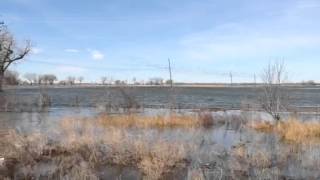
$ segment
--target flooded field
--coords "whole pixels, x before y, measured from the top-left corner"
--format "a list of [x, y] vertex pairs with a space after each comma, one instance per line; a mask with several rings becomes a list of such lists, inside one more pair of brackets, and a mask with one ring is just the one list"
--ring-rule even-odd
[[[56, 89], [25, 89], [9, 90], [2, 94], [2, 112], [0, 112], [0, 128], [1, 140], [0, 157], [4, 157], [0, 171], [0, 178], [9, 177], [13, 179], [73, 179], [148, 179], [261, 179], [320, 179], [320, 145], [315, 141], [292, 142], [285, 139], [285, 135], [279, 133], [275, 126], [269, 131], [260, 130], [256, 125], [262, 124], [267, 127], [276, 124], [267, 113], [241, 109], [243, 102], [257, 101], [259, 90], [250, 88], [178, 88], [173, 92], [166, 88], [130, 88], [122, 90], [115, 88], [90, 88], [86, 89], [58, 88]], [[297, 89], [290, 89], [290, 93], [302, 99], [291, 99], [298, 106], [308, 106], [317, 107], [319, 89]], [[317, 112], [283, 114], [285, 121], [291, 122], [290, 119], [298, 119], [302, 121], [319, 123]], [[39, 99], [50, 96], [48, 105], [39, 106]]]
[[[224, 109], [240, 109], [241, 105], [250, 102], [254, 102], [258, 100], [262, 90], [260, 88], [250, 87], [216, 87], [212, 88], [196, 87], [176, 87], [172, 89], [167, 87], [97, 87], [53, 88], [42, 86], [44, 87], [9, 89], [0, 94], [1, 101], [5, 101], [4, 96], [6, 96], [8, 103], [32, 104], [39, 103], [39, 99], [41, 95], [47, 96], [50, 100], [50, 106], [55, 107], [68, 107], [72, 106], [91, 107], [108, 104], [115, 105], [125, 105], [126, 101], [130, 100], [142, 107], [149, 108], [163, 108], [175, 106], [175, 108], [190, 109], [202, 108], [215, 109], [223, 108]], [[320, 87], [314, 86], [306, 87], [287, 87], [287, 92], [290, 97], [290, 103], [296, 107], [317, 107], [320, 103]]]
[[[264, 122], [258, 118], [263, 118], [260, 113], [236, 111], [209, 113], [195, 115], [189, 114], [149, 116], [150, 119], [141, 117], [137, 115], [96, 115], [80, 114], [74, 111], [71, 117], [44, 119], [44, 121], [22, 122], [16, 131], [10, 131], [4, 135], [5, 139], [0, 141], [2, 145], [0, 151], [8, 160], [7, 164], [13, 163], [15, 169], [1, 170], [3, 174], [19, 179], [27, 177], [33, 177], [41, 179], [65, 179], [84, 176], [84, 179], [229, 179], [245, 179], [249, 178], [256, 179], [319, 179], [320, 147], [317, 143], [307, 141], [300, 143], [286, 141], [283, 137], [274, 133], [261, 131], [251, 128], [256, 122]], [[162, 121], [155, 123], [151, 121]]]

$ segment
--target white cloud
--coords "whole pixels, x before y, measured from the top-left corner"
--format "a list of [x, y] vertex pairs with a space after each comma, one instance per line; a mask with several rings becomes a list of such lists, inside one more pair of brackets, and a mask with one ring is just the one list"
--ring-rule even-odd
[[91, 54], [92, 59], [96, 60], [100, 60], [104, 59], [105, 55], [101, 52], [97, 50], [88, 49], [88, 50]]
[[80, 51], [77, 49], [65, 49], [65, 52], [74, 53], [78, 53]]
[[43, 49], [37, 48], [32, 48], [32, 49], [31, 53], [37, 55], [35, 54], [39, 54], [43, 52]]

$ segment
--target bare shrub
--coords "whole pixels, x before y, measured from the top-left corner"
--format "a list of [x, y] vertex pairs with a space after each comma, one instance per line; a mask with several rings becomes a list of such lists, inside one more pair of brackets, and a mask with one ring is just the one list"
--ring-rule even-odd
[[283, 83], [286, 79], [287, 78], [285, 70], [285, 67], [283, 63], [278, 61], [273, 64], [270, 63], [264, 71], [263, 70], [262, 79], [264, 85], [262, 88], [263, 93], [261, 97], [260, 98], [260, 102], [262, 109], [268, 113], [276, 120], [280, 120], [280, 113], [283, 111], [287, 110], [289, 105], [289, 101], [288, 103], [289, 97], [287, 91], [283, 85]]
[[128, 87], [118, 87], [117, 89], [123, 99], [123, 104], [121, 106], [124, 110], [125, 112], [130, 113], [135, 110], [136, 110], [140, 108], [140, 106], [132, 92], [133, 90]]

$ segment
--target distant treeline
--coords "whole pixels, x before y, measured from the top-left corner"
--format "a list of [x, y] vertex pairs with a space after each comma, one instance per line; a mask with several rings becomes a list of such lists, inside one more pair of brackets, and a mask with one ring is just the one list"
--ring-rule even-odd
[[[80, 76], [79, 77], [73, 76], [69, 76], [65, 79], [59, 80], [57, 76], [53, 74], [45, 74], [27, 73], [21, 76], [18, 72], [14, 71], [6, 71], [4, 78], [4, 83], [7, 85], [69, 85], [82, 84], [84, 81], [84, 77]], [[165, 80], [158, 77], [148, 79], [150, 80], [144, 81], [145, 80], [139, 81], [135, 79], [137, 78], [133, 78], [130, 82], [127, 80], [115, 80], [111, 78], [105, 76], [96, 82], [97, 83], [106, 85], [110, 84], [121, 85], [131, 84], [138, 85], [160, 85], [171, 84], [171, 80]]]
[[[57, 76], [53, 74], [45, 74], [27, 73], [21, 76], [18, 72], [14, 71], [6, 71], [4, 78], [4, 83], [8, 85], [70, 85], [83, 84], [85, 78], [81, 76], [77, 77], [73, 76], [69, 76], [65, 79], [59, 80]], [[165, 80], [159, 77], [150, 78], [149, 80], [145, 81], [143, 80], [139, 81], [135, 78], [129, 81], [127, 80], [115, 80], [109, 77], [103, 76], [94, 84], [113, 85], [125, 85], [129, 84], [134, 85], [171, 85], [171, 80]], [[238, 86], [251, 86], [260, 85], [264, 83], [231, 83], [233, 84], [227, 83], [190, 83], [176, 82], [173, 84], [184, 86], [184, 85], [188, 86], [219, 86], [219, 85], [223, 86], [227, 85]], [[320, 84], [312, 80], [305, 81], [294, 83], [282, 83], [282, 85], [289, 86], [301, 85], [310, 86], [315, 86]]]

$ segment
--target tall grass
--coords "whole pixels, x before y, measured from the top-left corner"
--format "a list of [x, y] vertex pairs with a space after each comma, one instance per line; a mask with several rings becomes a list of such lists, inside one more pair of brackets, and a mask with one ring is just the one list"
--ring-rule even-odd
[[302, 122], [295, 118], [292, 118], [288, 120], [274, 124], [268, 123], [267, 122], [257, 123], [252, 126], [255, 129], [259, 131], [276, 133], [285, 141], [295, 143], [320, 143], [320, 123], [318, 122]]

